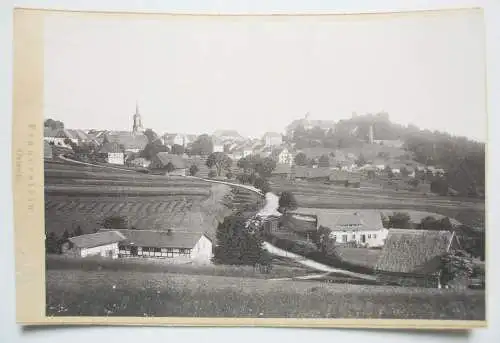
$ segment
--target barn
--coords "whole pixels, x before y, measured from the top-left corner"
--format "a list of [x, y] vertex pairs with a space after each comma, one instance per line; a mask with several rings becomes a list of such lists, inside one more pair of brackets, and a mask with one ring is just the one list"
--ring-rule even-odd
[[135, 257], [173, 259], [190, 261], [202, 264], [207, 264], [211, 263], [213, 245], [211, 239], [204, 233], [198, 232], [186, 232], [169, 230], [165, 231], [139, 230], [119, 230], [117, 231], [126, 238], [119, 243], [119, 257], [124, 258]]
[[125, 240], [125, 237], [120, 232], [112, 230], [105, 231], [77, 236], [69, 238], [69, 244], [66, 244], [63, 248], [63, 254], [79, 257], [98, 256], [116, 259], [119, 254], [119, 242]]
[[449, 231], [414, 230], [398, 229], [390, 229], [387, 238], [386, 242], [375, 268], [377, 277], [380, 282], [386, 284], [393, 284], [403, 286], [415, 286], [424, 287], [441, 288], [441, 267], [442, 269], [441, 257], [445, 254], [458, 247], [458, 242], [454, 233]]

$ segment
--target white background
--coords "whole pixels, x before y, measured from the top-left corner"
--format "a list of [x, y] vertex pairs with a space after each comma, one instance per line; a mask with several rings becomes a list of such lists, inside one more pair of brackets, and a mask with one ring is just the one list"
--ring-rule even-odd
[[[496, 191], [498, 187], [494, 176], [498, 173], [495, 129], [499, 128], [497, 123], [500, 106], [500, 5], [498, 1], [437, 1], [395, 1], [372, 1], [266, 0], [214, 0], [196, 1], [192, 0], [160, 1], [107, 0], [47, 1], [0, 1], [0, 160], [2, 164], [0, 171], [0, 278], [1, 299], [0, 308], [0, 342], [98, 342], [118, 340], [122, 342], [169, 341], [174, 339], [179, 342], [223, 342], [227, 341], [252, 342], [260, 341], [301, 342], [307, 341], [326, 342], [366, 341], [373, 342], [495, 342], [500, 338], [498, 311], [500, 304], [498, 293], [498, 250], [492, 243], [500, 240], [495, 224], [499, 222], [500, 214], [495, 209], [498, 202]], [[488, 146], [488, 229], [487, 237], [488, 261], [488, 298], [487, 315], [489, 329], [450, 333], [437, 332], [405, 331], [318, 329], [204, 328], [129, 327], [45, 328], [22, 328], [15, 324], [14, 243], [11, 186], [11, 145], [12, 81], [12, 9], [14, 7], [41, 7], [63, 9], [147, 11], [171, 11], [231, 13], [282, 11], [288, 12], [325, 11], [332, 13], [450, 8], [465, 7], [483, 7], [485, 11], [487, 47], [489, 133]]]

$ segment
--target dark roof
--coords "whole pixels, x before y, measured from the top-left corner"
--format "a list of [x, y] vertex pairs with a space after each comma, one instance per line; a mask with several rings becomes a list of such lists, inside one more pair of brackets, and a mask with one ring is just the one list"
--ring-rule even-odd
[[318, 220], [316, 216], [307, 214], [296, 213], [290, 213], [284, 214], [281, 218], [281, 224], [287, 229], [291, 231], [298, 232], [312, 232], [317, 231], [317, 222]]
[[186, 163], [181, 156], [173, 154], [169, 154], [168, 152], [160, 152], [156, 154], [155, 159], [157, 161], [159, 161], [162, 166], [166, 166], [169, 162], [173, 164], [176, 169], [181, 169], [186, 168]]
[[272, 172], [273, 175], [286, 174], [290, 174], [292, 169], [290, 165], [288, 164], [277, 164], [275, 169]]
[[98, 153], [118, 153], [123, 152], [118, 143], [114, 142], [107, 142], [109, 143], [105, 143], [99, 148]]
[[[136, 246], [145, 247], [168, 248], [193, 248], [200, 239], [205, 234], [201, 232], [193, 232], [161, 231], [137, 230], [118, 230], [122, 235], [126, 237], [122, 244], [132, 244]], [[211, 237], [206, 237], [211, 240]]]
[[119, 242], [124, 240], [125, 238], [120, 232], [112, 230], [101, 231], [96, 233], [77, 236], [69, 238], [69, 241], [79, 248], [89, 248], [101, 246]]
[[366, 231], [383, 230], [383, 224], [381, 218], [380, 211], [374, 210], [360, 210], [356, 212], [351, 212], [347, 210], [324, 209], [310, 208], [299, 208], [292, 213], [299, 213], [307, 215], [315, 215], [318, 219], [319, 225], [335, 230], [341, 230], [344, 225], [358, 225], [358, 227], [351, 229], [358, 231]]
[[331, 170], [331, 172], [329, 176], [329, 180], [332, 181], [341, 181], [360, 182], [361, 180], [361, 175], [358, 173], [354, 173], [346, 171], [338, 170]]
[[321, 167], [315, 168], [303, 166], [296, 166], [295, 169], [295, 177], [308, 178], [314, 178], [323, 177], [328, 178], [332, 170], [330, 168], [326, 167]]
[[432, 274], [438, 271], [441, 264], [441, 256], [449, 251], [454, 236], [454, 232], [446, 231], [416, 230], [390, 229], [384, 246], [376, 266], [376, 269], [383, 272], [389, 272], [419, 274]]
[[105, 134], [109, 142], [114, 142], [124, 146], [125, 149], [143, 150], [146, 146], [148, 142], [148, 138], [144, 134], [138, 133], [134, 133], [126, 131], [117, 131], [113, 132], [109, 132]]

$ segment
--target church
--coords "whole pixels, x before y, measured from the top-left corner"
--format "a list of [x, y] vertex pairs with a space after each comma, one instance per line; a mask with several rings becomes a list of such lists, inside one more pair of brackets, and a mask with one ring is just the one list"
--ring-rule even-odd
[[137, 153], [145, 148], [148, 142], [148, 137], [144, 134], [144, 130], [138, 104], [136, 104], [136, 110], [133, 116], [133, 122], [132, 131], [109, 131], [104, 134], [107, 139], [108, 143], [116, 143], [123, 148], [125, 153], [128, 152], [132, 152]]

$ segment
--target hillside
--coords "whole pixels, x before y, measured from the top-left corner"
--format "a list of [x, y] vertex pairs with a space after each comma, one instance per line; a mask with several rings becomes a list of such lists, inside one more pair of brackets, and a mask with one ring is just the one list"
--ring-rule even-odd
[[455, 136], [442, 132], [421, 129], [412, 125], [405, 126], [391, 122], [386, 112], [373, 115], [355, 116], [349, 119], [343, 120], [336, 123], [335, 129], [325, 132], [317, 127], [307, 130], [302, 127], [297, 128], [291, 137], [288, 137], [289, 142], [295, 144], [295, 148], [302, 151], [312, 149], [316, 150], [321, 149], [325, 152], [341, 151], [345, 154], [351, 153], [359, 158], [360, 155], [369, 160], [377, 159], [381, 162], [388, 162], [392, 160], [411, 161], [423, 165], [429, 165], [444, 169], [447, 173], [446, 180], [450, 187], [462, 195], [473, 196], [484, 194], [485, 184], [485, 144], [462, 137]]

